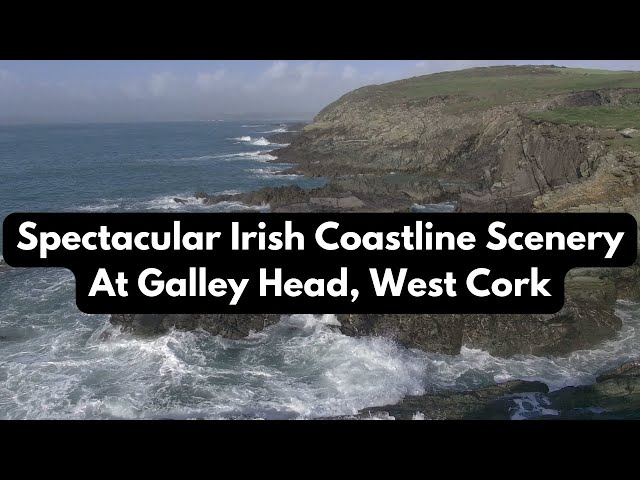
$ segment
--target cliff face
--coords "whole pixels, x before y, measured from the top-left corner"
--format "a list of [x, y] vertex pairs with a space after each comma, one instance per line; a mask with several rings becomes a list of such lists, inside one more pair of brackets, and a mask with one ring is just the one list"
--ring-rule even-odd
[[[456, 198], [459, 212], [520, 212], [541, 211], [630, 212], [640, 222], [640, 142], [626, 141], [640, 133], [640, 73], [589, 72], [551, 67], [498, 67], [435, 75], [355, 90], [325, 108], [291, 145], [280, 153], [285, 158], [297, 162], [305, 173], [338, 177], [335, 184], [367, 174], [412, 178], [400, 190], [417, 200], [438, 201], [438, 195]], [[517, 353], [560, 354], [592, 345], [614, 334], [621, 322], [614, 320], [612, 299], [640, 299], [640, 265], [624, 269], [585, 269], [572, 271], [567, 277], [567, 303], [563, 312], [553, 316], [409, 316], [355, 315], [339, 317], [345, 333], [356, 335], [387, 335], [409, 346], [451, 353], [466, 345], [506, 356]], [[440, 185], [419, 191], [425, 179]]]
[[[571, 211], [630, 212], [640, 221], [640, 142], [634, 137], [640, 130], [640, 72], [598, 72], [550, 67], [496, 67], [433, 75], [355, 90], [328, 106], [285, 147], [277, 152], [280, 161], [293, 162], [300, 173], [331, 177], [330, 185], [309, 191], [296, 187], [269, 188], [233, 196], [197, 194], [205, 202], [236, 200], [251, 204], [269, 203], [273, 211], [408, 211], [412, 204], [456, 199], [458, 212]], [[558, 355], [591, 346], [614, 335], [622, 323], [614, 315], [615, 298], [640, 299], [640, 265], [624, 269], [584, 269], [571, 271], [566, 280], [566, 307], [555, 315], [339, 315], [342, 332], [349, 335], [385, 335], [409, 347], [451, 354], [458, 353], [462, 345], [483, 349], [495, 355], [508, 356], [520, 353]], [[278, 321], [278, 315], [178, 315], [138, 316], [114, 315], [111, 322], [137, 332], [160, 333], [172, 327], [204, 330], [237, 339]]]
[[[623, 139], [624, 135], [612, 128], [550, 123], [533, 116], [536, 112], [564, 111], [579, 108], [586, 112], [602, 109], [629, 108], [640, 104], [640, 74], [628, 74], [621, 79], [619, 74], [589, 74], [548, 67], [498, 67], [447, 74], [441, 80], [435, 75], [374, 87], [366, 87], [346, 95], [323, 110], [282, 155], [299, 163], [306, 173], [322, 175], [342, 175], [352, 173], [407, 173], [458, 182], [464, 187], [460, 203], [462, 211], [530, 211], [535, 198], [564, 185], [578, 183], [594, 174], [611, 153], [608, 143]], [[584, 85], [598, 88], [581, 91], [571, 91]], [[627, 184], [628, 189], [635, 190], [637, 182], [630, 180]], [[448, 89], [452, 94], [437, 94]]]

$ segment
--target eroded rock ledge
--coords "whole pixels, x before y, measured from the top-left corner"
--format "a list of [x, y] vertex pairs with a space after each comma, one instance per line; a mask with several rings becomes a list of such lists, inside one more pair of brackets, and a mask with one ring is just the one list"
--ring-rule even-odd
[[[566, 418], [635, 419], [639, 418], [640, 404], [640, 360], [635, 360], [626, 363], [599, 376], [593, 385], [574, 387], [567, 387], [553, 392], [543, 383], [516, 380], [479, 389], [474, 391], [454, 392], [405, 397], [398, 405], [368, 408], [353, 416], [340, 417], [346, 419], [392, 418], [397, 420], [428, 419], [480, 419], [507, 420], [512, 418], [522, 404], [534, 402], [546, 410], [544, 419], [561, 419]], [[541, 418], [535, 414], [533, 418]]]

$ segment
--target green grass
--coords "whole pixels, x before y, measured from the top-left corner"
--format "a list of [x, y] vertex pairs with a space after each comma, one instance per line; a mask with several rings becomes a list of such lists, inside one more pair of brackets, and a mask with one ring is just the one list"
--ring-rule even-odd
[[435, 96], [447, 95], [457, 97], [449, 101], [450, 109], [471, 110], [488, 108], [492, 106], [535, 99], [548, 95], [603, 88], [640, 88], [640, 72], [595, 70], [565, 68], [550, 66], [508, 66], [479, 68], [421, 76], [385, 84], [364, 87], [344, 96], [336, 102], [363, 99], [370, 99], [383, 104], [398, 104], [410, 102], [421, 102]]
[[624, 147], [634, 151], [640, 152], [640, 138], [623, 138], [621, 139], [615, 139], [607, 142], [608, 145], [615, 148]]
[[628, 128], [633, 128], [640, 129], [640, 105], [626, 105], [624, 106], [575, 107], [573, 108], [563, 108], [547, 111], [529, 113], [529, 117], [535, 120], [542, 121], [546, 121], [557, 124], [581, 125], [602, 128], [609, 128], [618, 130]]

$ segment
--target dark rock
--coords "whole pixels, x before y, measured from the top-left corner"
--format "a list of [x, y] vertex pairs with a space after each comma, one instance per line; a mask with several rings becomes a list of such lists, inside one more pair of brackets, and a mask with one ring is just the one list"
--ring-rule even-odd
[[414, 202], [405, 195], [392, 195], [365, 193], [357, 195], [334, 184], [330, 184], [326, 186], [312, 189], [304, 189], [298, 186], [266, 187], [255, 191], [231, 195], [208, 195], [204, 201], [208, 204], [215, 204], [224, 201], [237, 201], [249, 205], [269, 205], [272, 212], [283, 212], [300, 211], [307, 212], [358, 211], [363, 212], [372, 211], [381, 212], [408, 211]]
[[537, 393], [546, 394], [549, 389], [543, 382], [529, 382], [517, 380], [487, 387], [474, 391], [440, 393], [406, 397], [396, 405], [364, 409], [354, 417], [364, 419], [385, 413], [397, 420], [412, 420], [416, 414], [420, 413], [427, 419], [435, 420], [442, 419], [466, 419], [507, 420], [511, 418], [509, 407], [508, 396], [524, 393]]
[[599, 376], [594, 385], [564, 388], [548, 395], [552, 408], [562, 411], [562, 417], [577, 418], [592, 416], [594, 411], [599, 412], [597, 418], [640, 418], [640, 367], [640, 361], [636, 360], [624, 364]]
[[614, 337], [622, 322], [614, 314], [613, 305], [568, 298], [563, 309], [556, 314], [544, 315], [467, 314], [463, 315], [423, 314], [342, 314], [337, 316], [343, 333], [352, 336], [383, 336], [391, 338], [407, 347], [448, 354], [458, 354], [462, 346], [481, 349], [495, 356], [507, 357], [519, 354], [548, 355], [562, 355], [575, 350], [591, 347], [605, 339]]
[[188, 201], [180, 198], [174, 198], [174, 202], [181, 204], [185, 204], [189, 202]]

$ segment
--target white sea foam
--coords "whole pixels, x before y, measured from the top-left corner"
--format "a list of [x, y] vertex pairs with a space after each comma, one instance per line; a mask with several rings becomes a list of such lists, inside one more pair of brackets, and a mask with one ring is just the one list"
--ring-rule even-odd
[[[100, 200], [98, 203], [70, 209], [71, 211], [94, 212], [106, 212], [129, 211], [135, 212], [154, 211], [219, 211], [268, 210], [268, 205], [262, 206], [248, 206], [238, 202], [223, 202], [216, 204], [205, 204], [202, 199], [196, 198], [192, 193], [182, 192], [171, 195], [163, 195], [147, 199], [132, 199]], [[239, 190], [226, 190], [213, 193], [213, 195], [234, 195], [242, 192]], [[178, 203], [176, 199], [180, 200]]]
[[289, 132], [286, 127], [280, 127], [272, 130], [261, 132], [258, 133], [282, 133]]
[[559, 415], [559, 411], [549, 408], [551, 403], [544, 394], [536, 393], [531, 393], [527, 394], [519, 394], [511, 398], [511, 399], [515, 405], [511, 410], [511, 420], [524, 420], [544, 416], [555, 416]]
[[278, 157], [269, 153], [269, 151], [256, 151], [252, 152], [243, 152], [231, 154], [225, 154], [216, 156], [216, 158], [224, 159], [228, 160], [233, 159], [247, 159], [265, 162], [273, 160], [277, 160]]
[[456, 207], [457, 203], [455, 202], [440, 202], [442, 203], [422, 204], [415, 204], [411, 206], [411, 211], [415, 213], [450, 213], [454, 211]]
[[262, 137], [260, 137], [260, 138], [251, 142], [252, 145], [261, 146], [266, 146], [272, 144], [266, 138]]
[[283, 179], [294, 180], [303, 176], [296, 174], [282, 174], [283, 169], [275, 167], [273, 168], [265, 168], [247, 169], [246, 171], [251, 173], [257, 177], [267, 179]]
[[[162, 336], [149, 338], [133, 336], [108, 325], [108, 315], [83, 315], [74, 304], [75, 282], [72, 273], [61, 269], [24, 269], [8, 282], [0, 282], [0, 295], [7, 307], [0, 310], [0, 334], [10, 339], [0, 343], [0, 418], [312, 418], [353, 414], [366, 408], [396, 403], [406, 396], [449, 389], [464, 390], [516, 378], [544, 381], [553, 388], [592, 382], [597, 374], [636, 355], [640, 347], [640, 305], [620, 302], [618, 311], [625, 324], [618, 337], [591, 350], [585, 350], [563, 357], [546, 358], [529, 356], [499, 359], [480, 351], [464, 348], [460, 355], [447, 356], [408, 350], [385, 338], [351, 338], [340, 333], [335, 315], [295, 315], [283, 318], [281, 322], [241, 340], [231, 341], [202, 332], [172, 331]], [[520, 394], [512, 396], [511, 417], [515, 419], [557, 414], [541, 394]], [[429, 418], [429, 412], [421, 409], [413, 418]], [[376, 414], [371, 418], [392, 419], [388, 415]]]
[[252, 140], [251, 136], [240, 136], [242, 137], [238, 137], [231, 139], [239, 142], [251, 142]]
[[121, 206], [121, 201], [100, 200], [98, 203], [89, 205], [81, 206], [76, 209], [83, 212], [105, 212], [114, 211], [118, 210]]

